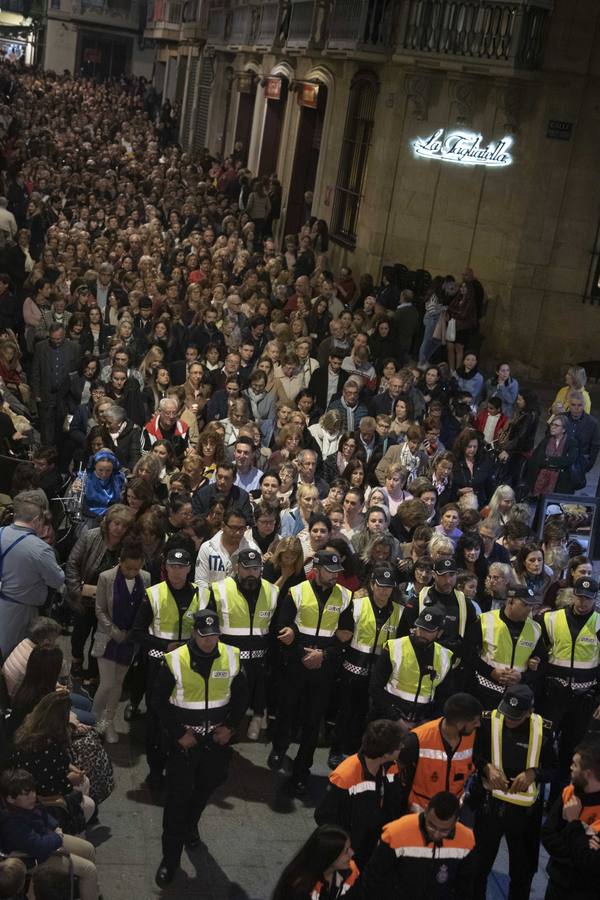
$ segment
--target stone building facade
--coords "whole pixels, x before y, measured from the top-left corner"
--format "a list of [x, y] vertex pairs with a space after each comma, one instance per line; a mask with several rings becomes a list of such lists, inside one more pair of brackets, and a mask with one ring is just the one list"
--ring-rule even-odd
[[[203, 5], [204, 28], [193, 42], [169, 41], [159, 52], [172, 95], [182, 103], [182, 145], [193, 152], [206, 144], [213, 153], [226, 155], [240, 141], [253, 173], [277, 174], [282, 183], [284, 200], [279, 236], [296, 231], [309, 210], [329, 225], [331, 265], [349, 264], [356, 272], [370, 271], [377, 279], [385, 263], [399, 263], [434, 274], [459, 274], [470, 265], [485, 285], [489, 300], [483, 349], [487, 364], [507, 355], [526, 376], [554, 377], [567, 362], [600, 359], [596, 346], [600, 333], [599, 261], [600, 181], [597, 176], [600, 133], [600, 5], [594, 0], [370, 0], [288, 0], [260, 3], [220, 1]], [[418, 140], [426, 154], [414, 152]]]

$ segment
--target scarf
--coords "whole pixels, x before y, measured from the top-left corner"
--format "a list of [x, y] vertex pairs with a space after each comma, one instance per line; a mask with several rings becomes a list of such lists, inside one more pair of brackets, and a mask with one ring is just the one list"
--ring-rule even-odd
[[[130, 593], [124, 576], [119, 568], [116, 574], [113, 591], [113, 605], [112, 620], [114, 625], [121, 630], [130, 631], [133, 625], [139, 607], [145, 595], [144, 583], [140, 575], [135, 578], [132, 592]], [[111, 639], [108, 643], [103, 657], [125, 665], [131, 663], [136, 645], [131, 641], [119, 643]]]
[[347, 424], [346, 430], [349, 432], [353, 432], [355, 429], [355, 413], [356, 407], [350, 407], [342, 396], [341, 401], [341, 405], [346, 412]]
[[255, 421], [261, 421], [262, 417], [259, 412], [258, 403], [265, 395], [264, 393], [258, 394], [251, 388], [248, 388], [246, 392], [247, 396], [250, 401], [252, 414]]

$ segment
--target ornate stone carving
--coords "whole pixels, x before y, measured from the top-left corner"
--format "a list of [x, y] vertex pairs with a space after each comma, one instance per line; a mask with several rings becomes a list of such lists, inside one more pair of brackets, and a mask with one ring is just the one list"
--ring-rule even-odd
[[512, 83], [511, 84], [499, 85], [496, 91], [496, 95], [498, 111], [498, 123], [500, 123], [503, 130], [510, 133], [517, 133], [523, 110], [524, 85]]
[[450, 121], [460, 124], [469, 124], [472, 122], [476, 100], [476, 87], [474, 82], [469, 80], [450, 80]]
[[430, 95], [431, 83], [430, 79], [420, 74], [405, 75], [404, 86], [408, 102], [408, 111], [411, 116], [420, 121], [426, 121], [428, 113]]

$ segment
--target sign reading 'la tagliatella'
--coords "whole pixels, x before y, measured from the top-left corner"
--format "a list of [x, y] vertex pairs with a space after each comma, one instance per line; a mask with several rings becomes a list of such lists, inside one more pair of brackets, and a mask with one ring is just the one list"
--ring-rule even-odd
[[492, 168], [506, 167], [512, 164], [513, 158], [509, 151], [513, 143], [513, 139], [507, 135], [498, 141], [490, 142], [487, 146], [483, 144], [483, 136], [479, 133], [455, 130], [447, 132], [443, 129], [439, 129], [428, 138], [418, 138], [412, 142], [412, 147], [416, 156], [462, 165], [473, 166], [484, 166]]

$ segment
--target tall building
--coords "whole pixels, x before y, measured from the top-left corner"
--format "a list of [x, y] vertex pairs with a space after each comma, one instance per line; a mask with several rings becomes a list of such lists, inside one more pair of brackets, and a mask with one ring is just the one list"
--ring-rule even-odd
[[237, 142], [255, 174], [276, 173], [284, 186], [280, 236], [297, 231], [309, 212], [329, 224], [331, 265], [346, 264], [379, 277], [383, 264], [396, 263], [435, 274], [460, 273], [469, 265], [485, 285], [489, 301], [483, 350], [488, 362], [508, 355], [527, 375], [555, 375], [563, 363], [595, 359], [600, 326], [600, 188], [597, 153], [600, 126], [598, 34], [600, 7], [596, 0], [346, 0], [280, 0], [258, 3], [232, 0], [156, 0], [144, 34], [157, 40], [156, 87], [181, 106], [181, 144], [192, 153], [205, 145], [215, 154], [228, 155]]
[[154, 46], [144, 38], [144, 29], [146, 22], [146, 0], [47, 0], [47, 18], [43, 57], [43, 68], [61, 73], [65, 70], [88, 77], [105, 78], [117, 78], [123, 75], [143, 76], [148, 79], [153, 78]]

